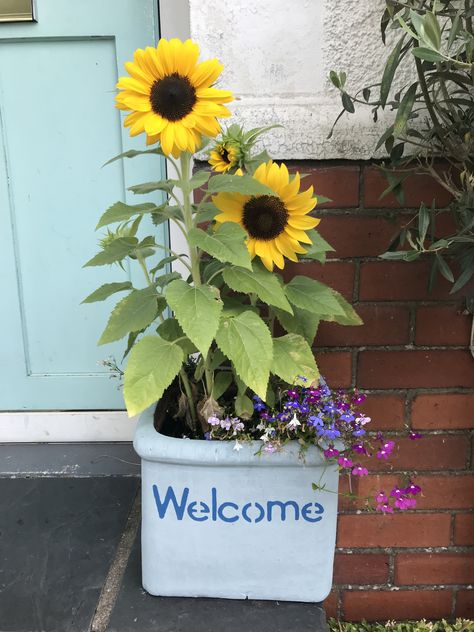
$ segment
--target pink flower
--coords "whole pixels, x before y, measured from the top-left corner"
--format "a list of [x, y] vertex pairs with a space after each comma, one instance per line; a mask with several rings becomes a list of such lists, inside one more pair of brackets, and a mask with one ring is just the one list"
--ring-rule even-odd
[[381, 512], [385, 514], [386, 513], [390, 513], [390, 514], [394, 513], [394, 509], [388, 503], [385, 503], [377, 505], [376, 510]]
[[424, 436], [422, 434], [412, 431], [409, 433], [409, 437], [411, 440], [415, 440], [420, 439]]
[[399, 498], [404, 494], [406, 493], [405, 490], [397, 486], [398, 487], [393, 488], [390, 493], [390, 496], [397, 498]]
[[388, 499], [386, 495], [383, 491], [381, 491], [375, 496], [375, 500], [378, 505], [380, 505], [384, 504], [388, 502]]
[[352, 470], [352, 474], [356, 476], [364, 476], [368, 475], [368, 469], [359, 465], [357, 466], [355, 466]]
[[422, 492], [422, 488], [415, 484], [411, 482], [410, 483], [407, 487], [403, 489], [403, 493], [408, 494], [416, 495]]
[[361, 454], [365, 454], [368, 452], [362, 443], [358, 443], [360, 444], [356, 444], [352, 445], [352, 450], [357, 453]]
[[346, 457], [341, 457], [338, 459], [338, 463], [341, 467], [346, 468], [352, 467], [353, 463], [352, 460]]
[[383, 443], [382, 447], [377, 453], [377, 458], [382, 459], [387, 459], [388, 457], [392, 452], [395, 446], [395, 442], [393, 441], [388, 441], [384, 443]]
[[328, 448], [329, 449], [324, 450], [324, 456], [328, 459], [338, 457], [340, 453], [338, 450], [332, 447]]
[[397, 498], [395, 501], [395, 506], [401, 510], [403, 511], [409, 509], [415, 508], [416, 506], [416, 501], [415, 499], [411, 499], [404, 497], [400, 497], [402, 498]]

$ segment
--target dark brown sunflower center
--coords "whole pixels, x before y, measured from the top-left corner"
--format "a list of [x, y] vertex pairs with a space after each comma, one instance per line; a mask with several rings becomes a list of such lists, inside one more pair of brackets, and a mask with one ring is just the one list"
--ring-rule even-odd
[[253, 197], [244, 205], [242, 222], [244, 226], [251, 237], [262, 240], [272, 240], [282, 233], [287, 223], [288, 217], [288, 212], [284, 204], [278, 197], [263, 195], [264, 196]]
[[226, 163], [230, 163], [229, 153], [227, 149], [223, 148], [221, 150], [221, 154], [222, 158]]
[[153, 111], [169, 121], [177, 121], [183, 118], [190, 113], [197, 99], [195, 89], [188, 79], [176, 73], [174, 73], [154, 82], [150, 92], [150, 100]]

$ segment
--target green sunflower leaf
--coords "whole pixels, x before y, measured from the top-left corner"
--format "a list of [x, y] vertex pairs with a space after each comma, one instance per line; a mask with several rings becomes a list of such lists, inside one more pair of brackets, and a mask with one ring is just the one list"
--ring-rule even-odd
[[190, 179], [188, 184], [189, 184], [191, 190], [202, 187], [203, 185], [207, 183], [212, 174], [210, 170], [200, 170], [196, 171]]
[[110, 264], [121, 261], [122, 260], [133, 252], [138, 243], [138, 239], [134, 237], [120, 237], [111, 242], [101, 251], [86, 263], [83, 267], [98, 266]]
[[139, 155], [149, 154], [153, 154], [161, 156], [164, 156], [162, 149], [158, 147], [146, 150], [130, 150], [123, 152], [107, 161], [103, 166], [113, 163], [113, 162], [122, 158], [131, 158], [135, 157]]
[[288, 333], [292, 333], [302, 335], [309, 345], [312, 345], [315, 339], [321, 316], [304, 309], [293, 306], [293, 315], [278, 309], [274, 309], [276, 315], [278, 320], [282, 326]]
[[186, 356], [187, 356], [198, 351], [195, 345], [187, 338], [178, 322], [175, 318], [168, 318], [158, 326], [157, 331], [161, 338], [170, 342], [176, 342], [183, 350]]
[[233, 380], [232, 372], [228, 371], [222, 371], [216, 374], [212, 391], [212, 396], [214, 400], [218, 401], [220, 397], [224, 394], [232, 382]]
[[189, 231], [188, 236], [189, 245], [198, 247], [220, 261], [225, 262], [251, 270], [251, 258], [245, 242], [248, 236], [245, 230], [238, 224], [234, 222], [225, 222], [214, 232], [208, 233], [199, 228], [194, 228]]
[[101, 217], [96, 227], [96, 230], [104, 226], [123, 221], [127, 221], [136, 215], [141, 215], [155, 211], [159, 209], [154, 203], [148, 203], [133, 205], [128, 205], [119, 201], [108, 208]]
[[130, 289], [132, 289], [132, 284], [128, 281], [124, 282], [120, 282], [108, 283], [101, 286], [85, 298], [81, 303], [91, 303], [105, 300], [112, 295], [118, 292]]
[[332, 289], [316, 280], [301, 276], [295, 276], [285, 287], [286, 296], [290, 302], [297, 307], [307, 310], [315, 314], [321, 315], [326, 314], [344, 316], [346, 312], [337, 299]]
[[127, 189], [136, 194], [147, 194], [159, 190], [170, 192], [178, 182], [175, 180], [164, 180], [153, 182], [148, 182], [131, 186]]
[[326, 253], [335, 250], [316, 230], [312, 229], [307, 231], [307, 235], [312, 241], [312, 245], [305, 245], [305, 248], [307, 248], [307, 252], [303, 255], [305, 259], [312, 259], [320, 261], [321, 263], [325, 263], [326, 259]]
[[256, 261], [249, 270], [237, 267], [225, 267], [223, 274], [224, 280], [231, 290], [248, 294], [256, 294], [260, 300], [267, 304], [282, 309], [290, 314], [294, 313], [286, 297], [285, 293], [276, 276]]
[[98, 342], [99, 345], [105, 344], [119, 340], [129, 333], [146, 328], [166, 306], [164, 299], [158, 295], [154, 287], [148, 287], [141, 290], [134, 290], [117, 304], [111, 314], [107, 325]]
[[249, 175], [238, 176], [234, 175], [218, 175], [210, 178], [208, 185], [208, 192], [211, 193], [225, 192], [232, 193], [239, 193], [245, 195], [267, 195], [276, 196], [275, 192], [270, 188], [260, 182]]
[[334, 290], [331, 290], [336, 301], [337, 301], [344, 313], [342, 314], [337, 314], [321, 315], [319, 319], [326, 321], [335, 322], [341, 325], [354, 326], [362, 325], [363, 321], [362, 320], [353, 307], [343, 296]]
[[218, 328], [223, 305], [217, 289], [204, 285], [197, 287], [191, 286], [183, 280], [173, 280], [167, 287], [165, 291], [166, 301], [174, 312], [175, 316], [184, 332], [205, 357]]
[[222, 320], [216, 335], [217, 344], [226, 357], [230, 359], [238, 375], [244, 383], [263, 399], [265, 399], [273, 355], [273, 345], [271, 336], [267, 326], [261, 318], [251, 311], [247, 311], [233, 318], [226, 318]]
[[159, 337], [150, 335], [142, 338], [131, 350], [128, 363], [124, 377], [124, 397], [129, 416], [136, 415], [161, 398], [165, 390], [171, 383], [180, 370], [184, 357], [183, 352], [179, 345], [165, 340]]
[[319, 377], [319, 372], [310, 346], [303, 337], [293, 333], [290, 333], [273, 340], [273, 359], [271, 371], [273, 373], [289, 384], [294, 384], [299, 376], [304, 376], [311, 382]]

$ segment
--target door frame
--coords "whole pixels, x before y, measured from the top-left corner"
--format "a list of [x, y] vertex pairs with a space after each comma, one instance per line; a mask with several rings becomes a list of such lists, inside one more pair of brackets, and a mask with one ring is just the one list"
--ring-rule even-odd
[[[138, 417], [129, 418], [126, 411], [92, 411], [53, 411], [22, 411], [0, 412], [0, 443], [99, 442], [120, 442], [132, 440]], [[179, 37], [184, 40], [190, 36], [189, 9], [189, 0], [156, 0], [158, 7], [158, 14], [161, 37]], [[182, 234], [174, 229], [174, 225], [170, 225], [168, 233], [172, 249], [184, 247]], [[170, 163], [166, 164], [166, 172], [170, 173]]]

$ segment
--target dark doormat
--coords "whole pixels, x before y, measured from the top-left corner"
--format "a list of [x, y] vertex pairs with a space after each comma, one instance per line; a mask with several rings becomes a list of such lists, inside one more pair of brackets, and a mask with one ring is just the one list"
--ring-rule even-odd
[[87, 632], [96, 608], [100, 593], [127, 519], [138, 487], [138, 480], [123, 477], [80, 478], [0, 479], [0, 632]]
[[140, 549], [138, 536], [131, 554], [120, 591], [108, 627], [108, 632], [325, 632], [327, 629], [324, 611], [321, 605], [283, 602], [255, 601], [214, 599], [164, 598], [150, 596], [141, 588], [140, 573]]

